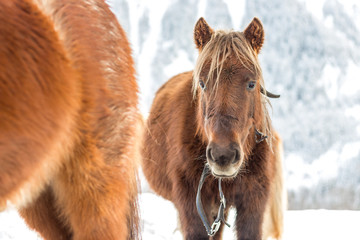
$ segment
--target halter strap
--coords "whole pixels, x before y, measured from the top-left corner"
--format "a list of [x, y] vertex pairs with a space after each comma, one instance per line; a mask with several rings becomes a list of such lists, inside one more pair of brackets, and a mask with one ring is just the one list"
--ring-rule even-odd
[[257, 129], [254, 125], [255, 131], [255, 139], [256, 143], [260, 143], [261, 142], [267, 138], [268, 138], [268, 136], [257, 130]]
[[229, 228], [230, 226], [225, 220], [224, 214], [224, 210], [226, 207], [226, 200], [223, 193], [221, 185], [221, 178], [218, 179], [219, 192], [220, 198], [220, 204], [218, 212], [217, 217], [210, 227], [210, 225], [206, 217], [201, 200], [201, 190], [206, 177], [208, 176], [210, 171], [207, 164], [205, 164], [200, 180], [197, 191], [196, 200], [196, 205], [198, 213], [204, 225], [208, 235], [210, 236], [214, 236], [220, 228], [221, 222], [224, 222]]
[[[261, 142], [267, 138], [268, 138], [268, 136], [261, 132], [256, 128], [255, 123], [254, 126], [255, 134], [254, 138], [255, 136], [255, 141], [257, 144]], [[255, 106], [254, 101], [254, 94], [253, 97], [251, 99], [252, 110], [250, 116], [250, 117], [254, 119]], [[263, 89], [262, 86], [261, 89]]]

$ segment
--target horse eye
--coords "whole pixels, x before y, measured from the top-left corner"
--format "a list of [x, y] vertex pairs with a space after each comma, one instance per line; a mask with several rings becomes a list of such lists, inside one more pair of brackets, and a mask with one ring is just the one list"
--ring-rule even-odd
[[255, 88], [256, 84], [256, 82], [254, 81], [250, 81], [247, 86], [247, 89], [252, 90]]
[[199, 80], [199, 84], [202, 89], [205, 89], [205, 85], [203, 81], [201, 80]]

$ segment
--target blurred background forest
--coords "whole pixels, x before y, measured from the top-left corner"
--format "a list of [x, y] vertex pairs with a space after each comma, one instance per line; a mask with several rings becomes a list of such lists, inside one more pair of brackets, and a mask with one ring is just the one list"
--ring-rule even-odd
[[[355, 0], [344, 1], [330, 0], [235, 0], [158, 0], [154, 1], [138, 0], [110, 0], [109, 3], [127, 33], [132, 46], [137, 68], [141, 100], [140, 107], [145, 116], [148, 112], [156, 90], [173, 75], [193, 69], [198, 54], [193, 41], [193, 28], [198, 18], [203, 16], [214, 29], [232, 29], [242, 31], [255, 15], [261, 20], [265, 29], [265, 43], [259, 57], [267, 89], [275, 93], [281, 94], [281, 98], [272, 100], [272, 118], [274, 126], [283, 138], [285, 150], [285, 159], [286, 181], [289, 197], [289, 209], [325, 208], [330, 209], [360, 209], [360, 3]], [[144, 183], [143, 192], [150, 191]]]

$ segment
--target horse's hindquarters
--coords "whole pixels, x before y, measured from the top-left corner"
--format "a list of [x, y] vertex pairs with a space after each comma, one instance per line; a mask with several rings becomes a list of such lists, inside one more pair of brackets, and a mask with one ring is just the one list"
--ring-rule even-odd
[[[137, 87], [130, 47], [124, 32], [104, 1], [100, 0], [88, 1], [71, 1], [16, 0], [0, 2], [0, 74], [0, 208], [8, 200], [22, 208], [23, 215], [29, 225], [45, 236], [47, 232], [68, 231], [66, 235], [72, 235], [74, 239], [137, 239], [138, 226], [136, 198], [137, 194], [137, 181], [136, 174], [139, 156], [139, 135], [138, 131]], [[39, 7], [32, 2], [39, 3]], [[49, 239], [55, 239], [50, 235]]]
[[60, 43], [57, 35], [47, 17], [40, 12], [37, 7], [25, 1], [0, 2], [0, 16], [2, 23], [0, 27], [0, 49], [1, 53], [0, 60], [0, 107], [0, 166], [0, 201], [7, 200], [18, 206], [24, 206], [39, 194], [44, 186], [59, 169], [62, 161], [67, 158], [67, 154], [73, 146], [74, 127], [77, 120], [77, 113], [80, 107], [80, 97], [77, 76], [73, 70]]

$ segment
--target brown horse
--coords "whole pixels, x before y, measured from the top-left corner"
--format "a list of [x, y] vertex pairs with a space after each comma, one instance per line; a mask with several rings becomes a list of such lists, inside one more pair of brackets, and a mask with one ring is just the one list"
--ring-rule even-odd
[[[143, 147], [143, 170], [152, 188], [159, 194], [174, 203], [178, 211], [181, 229], [185, 239], [210, 239], [197, 212], [195, 201], [199, 180], [206, 163], [214, 176], [205, 180], [201, 195], [207, 219], [213, 221], [217, 216], [220, 200], [217, 183], [218, 177], [224, 181], [222, 187], [228, 205], [235, 207], [237, 212], [235, 227], [238, 239], [248, 239], [255, 240], [270, 237], [280, 238], [282, 233], [283, 215], [285, 200], [282, 175], [281, 142], [277, 134], [272, 130], [270, 118], [266, 109], [267, 99], [271, 94], [264, 90], [264, 84], [257, 56], [263, 44], [265, 34], [261, 23], [256, 17], [243, 32], [227, 31], [213, 31], [201, 17], [195, 27], [194, 36], [199, 55], [194, 71], [180, 74], [172, 78], [158, 90], [148, 118]], [[221, 230], [212, 239], [221, 239]], [[225, 218], [228, 212], [226, 208]]]
[[37, 231], [46, 239], [137, 239], [138, 224], [137, 205], [137, 170], [140, 154], [139, 140], [141, 120], [137, 107], [137, 87], [130, 47], [124, 32], [103, 0], [14, 0], [0, 2], [0, 184], [0, 207], [16, 205], [29, 226]]

